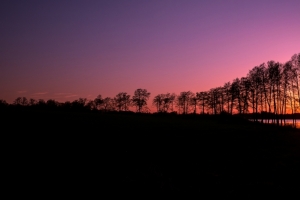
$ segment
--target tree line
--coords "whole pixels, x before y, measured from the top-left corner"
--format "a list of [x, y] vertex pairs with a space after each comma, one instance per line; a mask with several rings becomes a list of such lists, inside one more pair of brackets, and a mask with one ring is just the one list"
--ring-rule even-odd
[[[290, 60], [284, 64], [273, 61], [269, 61], [256, 66], [248, 72], [247, 77], [237, 78], [219, 87], [213, 88], [207, 91], [194, 93], [189, 91], [187, 92], [181, 92], [177, 97], [176, 104], [178, 108], [178, 112], [185, 113], [191, 112], [196, 113], [197, 109], [203, 114], [206, 112], [213, 114], [227, 113], [232, 114], [236, 113], [241, 115], [250, 113], [255, 121], [266, 119], [278, 123], [285, 123], [285, 117], [288, 113], [295, 117], [294, 113], [299, 112], [300, 104], [300, 53], [292, 56]], [[163, 105], [159, 99], [155, 99], [158, 105]]]
[[[251, 115], [254, 121], [266, 119], [278, 123], [284, 123], [285, 118], [282, 116], [299, 112], [300, 106], [300, 53], [292, 56], [290, 60], [283, 64], [272, 60], [254, 67], [248, 73], [245, 77], [235, 79], [231, 82], [227, 82], [223, 85], [209, 90], [194, 93], [190, 91], [184, 91], [179, 94], [171, 93], [157, 94], [153, 99], [152, 103], [158, 113], [166, 113], [175, 112], [179, 114], [197, 113], [200, 114], [218, 114], [225, 113], [230, 114]], [[136, 112], [151, 112], [147, 105], [150, 95], [146, 89], [136, 89], [132, 97], [125, 92], [120, 92], [114, 97], [103, 97], [99, 95], [93, 100], [88, 100], [85, 98], [80, 98], [71, 102], [60, 103], [52, 99], [46, 101], [42, 100], [28, 99], [24, 97], [18, 97], [13, 103], [13, 105], [24, 106], [43, 107], [59, 107], [73, 109], [83, 109], [105, 111], [129, 111], [132, 107], [136, 109]], [[0, 100], [1, 106], [8, 105], [4, 100]]]
[[5, 100], [0, 99], [0, 108], [9, 106], [22, 107], [28, 107], [40, 109], [52, 109], [75, 110], [94, 110], [107, 112], [108, 111], [129, 111], [129, 107], [135, 107], [137, 112], [141, 113], [142, 112], [150, 112], [150, 110], [147, 106], [147, 102], [151, 94], [145, 89], [136, 89], [132, 97], [125, 92], [120, 92], [113, 98], [108, 97], [104, 98], [99, 94], [94, 100], [89, 100], [86, 98], [80, 98], [73, 101], [72, 102], [68, 101], [62, 103], [57, 101], [53, 99], [50, 99], [46, 101], [42, 99], [37, 100], [32, 98], [28, 99], [25, 97], [19, 97], [14, 100], [12, 104], [8, 104]]

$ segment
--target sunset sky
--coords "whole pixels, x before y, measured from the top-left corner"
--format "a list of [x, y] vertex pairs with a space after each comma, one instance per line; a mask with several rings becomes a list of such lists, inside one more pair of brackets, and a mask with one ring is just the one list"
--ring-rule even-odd
[[255, 66], [270, 60], [282, 62], [288, 61], [294, 53], [300, 53], [300, 0], [294, 0], [149, 0], [65, 1], [43, 0], [29, 1], [1, 0], [0, 5], [0, 98], [10, 103], [17, 97], [21, 96], [38, 99], [54, 99], [61, 102], [74, 100], [80, 97], [93, 99], [100, 94], [104, 97], [113, 97], [120, 92], [126, 92], [132, 96], [136, 88], [146, 89], [151, 93], [151, 97], [161, 93], [178, 93], [189, 90], [195, 92], [205, 91], [211, 88], [221, 86], [226, 82], [231, 81], [235, 78], [246, 76], [249, 70]]

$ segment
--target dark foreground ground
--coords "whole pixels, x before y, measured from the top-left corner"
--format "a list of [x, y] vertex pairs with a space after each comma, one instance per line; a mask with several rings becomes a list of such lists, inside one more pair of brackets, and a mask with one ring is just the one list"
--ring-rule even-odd
[[210, 198], [219, 197], [235, 197], [245, 199], [256, 199], [263, 196], [268, 197], [285, 197], [295, 194], [299, 197], [300, 185], [300, 131], [296, 129], [251, 123], [235, 117], [225, 116], [214, 117], [163, 115], [114, 114], [38, 111], [2, 111], [0, 120], [3, 148], [3, 154], [6, 160], [2, 164], [7, 167], [6, 173], [9, 177], [7, 181], [6, 188], [22, 188], [21, 193], [34, 195], [38, 191], [43, 193], [44, 197], [62, 191], [67, 195], [80, 193], [101, 195], [105, 192], [112, 191], [111, 195], [117, 194], [142, 192], [146, 195], [155, 192], [167, 191], [174, 192], [197, 192], [200, 198], [209, 194]]

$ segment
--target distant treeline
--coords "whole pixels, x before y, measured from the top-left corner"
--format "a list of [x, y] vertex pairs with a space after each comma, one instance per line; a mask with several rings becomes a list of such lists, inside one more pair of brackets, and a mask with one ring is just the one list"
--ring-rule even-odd
[[[182, 92], [178, 95], [173, 93], [157, 94], [153, 99], [152, 104], [155, 106], [158, 113], [166, 113], [175, 112], [179, 114], [197, 113], [202, 114], [219, 114], [221, 113], [247, 115], [252, 116], [255, 121], [261, 118], [271, 118], [275, 120], [279, 123], [279, 120], [288, 114], [292, 117], [296, 119], [296, 113], [299, 112], [300, 104], [300, 53], [292, 56], [290, 60], [283, 64], [275, 61], [269, 61], [256, 66], [250, 70], [246, 77], [238, 78], [219, 87], [213, 88], [207, 91], [197, 92], [186, 91]], [[19, 97], [9, 106], [28, 106], [38, 108], [55, 108], [79, 110], [116, 111], [126, 111], [133, 110], [130, 108], [135, 108], [136, 112], [151, 112], [147, 105], [150, 94], [146, 89], [137, 89], [132, 97], [125, 92], [118, 93], [114, 98], [98, 96], [93, 100], [88, 100], [85, 98], [80, 98], [71, 102], [60, 103], [52, 99], [46, 101], [42, 99], [37, 100], [24, 97]], [[0, 107], [8, 106], [5, 100], [0, 100]]]

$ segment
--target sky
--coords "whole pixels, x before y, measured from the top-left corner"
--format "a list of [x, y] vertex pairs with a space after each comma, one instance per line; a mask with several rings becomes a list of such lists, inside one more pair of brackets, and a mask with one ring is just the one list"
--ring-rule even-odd
[[178, 94], [183, 91], [199, 92], [222, 86], [228, 81], [245, 76], [253, 67], [270, 60], [278, 61], [283, 63], [289, 60], [293, 54], [300, 53], [300, 0], [294, 0], [147, 0], [99, 0], [95, 1], [87, 0], [78, 1], [54, 0], [19, 1], [13, 0], [0, 0], [0, 98], [10, 103], [19, 96], [38, 99], [54, 99], [61, 102], [70, 101], [80, 98], [95, 99], [99, 93], [103, 97], [114, 97], [120, 92], [126, 92], [132, 96], [137, 88], [147, 89], [151, 94], [151, 100], [155, 95], [169, 92]]

